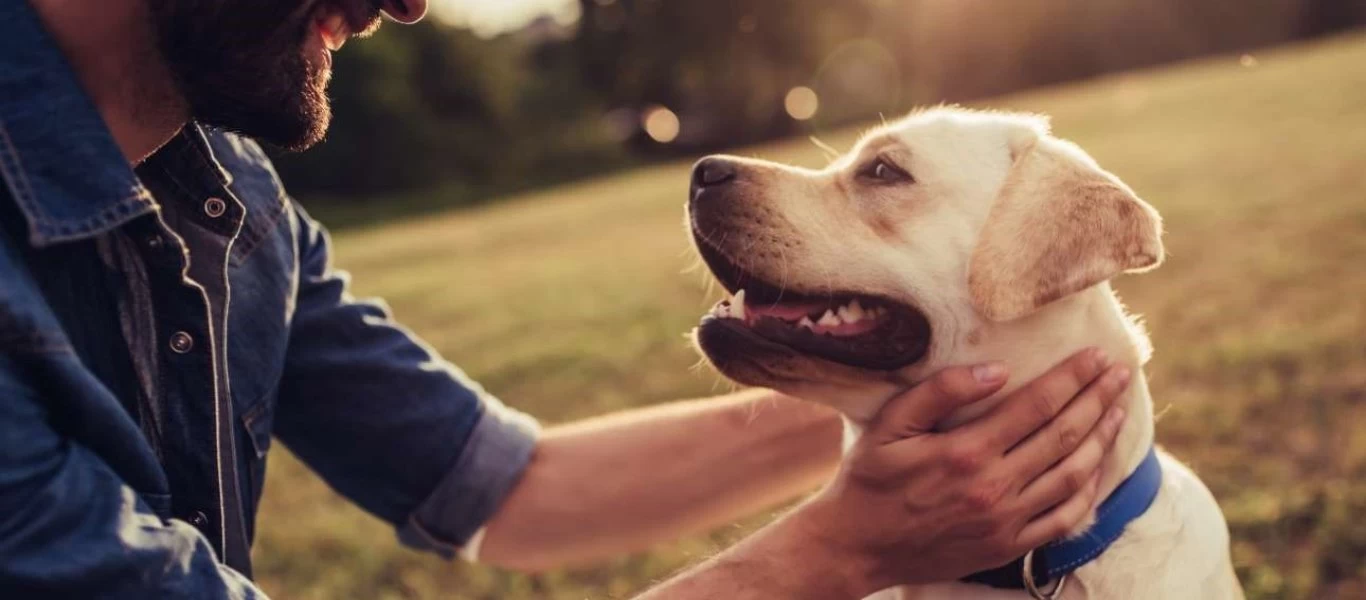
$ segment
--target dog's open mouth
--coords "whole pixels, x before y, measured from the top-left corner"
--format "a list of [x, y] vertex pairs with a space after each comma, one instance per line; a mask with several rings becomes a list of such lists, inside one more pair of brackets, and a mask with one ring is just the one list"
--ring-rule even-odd
[[782, 345], [800, 353], [851, 366], [877, 370], [894, 370], [916, 362], [926, 354], [930, 338], [930, 326], [925, 316], [914, 307], [879, 296], [854, 292], [813, 292], [797, 289], [790, 285], [780, 286], [760, 278], [742, 268], [708, 243], [699, 239], [697, 245], [704, 260], [718, 280], [733, 296], [719, 302], [702, 320], [701, 327], [728, 327], [745, 337]]

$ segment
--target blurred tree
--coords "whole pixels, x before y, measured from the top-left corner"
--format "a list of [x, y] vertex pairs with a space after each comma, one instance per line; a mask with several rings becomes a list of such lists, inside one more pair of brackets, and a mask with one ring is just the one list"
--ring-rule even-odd
[[[338, 54], [332, 91], [335, 119], [327, 141], [305, 154], [280, 156], [277, 163], [295, 194], [349, 199], [440, 189], [421, 196], [445, 205], [475, 201], [511, 190], [552, 183], [630, 164], [633, 159], [690, 154], [899, 112], [912, 105], [967, 99], [1217, 52], [1234, 52], [1366, 23], [1366, 0], [1140, 0], [999, 2], [944, 0], [577, 0], [582, 13], [576, 26], [541, 18], [521, 30], [489, 38], [432, 19], [412, 28], [387, 27], [366, 43], [352, 44]], [[641, 131], [641, 115], [660, 104], [677, 114], [680, 128], [669, 144], [654, 142]], [[819, 102], [813, 119], [799, 122], [785, 111], [784, 98], [794, 86], [810, 86]]]
[[[581, 0], [582, 14], [576, 45], [578, 67], [585, 84], [611, 105], [638, 109], [653, 104], [664, 105], [680, 115], [683, 127], [674, 149], [748, 142], [787, 132], [793, 122], [784, 114], [782, 98], [792, 86], [807, 85], [826, 57], [842, 42], [866, 35], [874, 15], [864, 0], [833, 2], [825, 0], [737, 0], [722, 2], [667, 0]], [[650, 148], [637, 136], [638, 149]]]
[[325, 141], [304, 154], [276, 153], [277, 166], [295, 194], [356, 198], [456, 184], [469, 190], [450, 202], [475, 201], [483, 194], [564, 179], [621, 164], [623, 157], [618, 144], [599, 123], [600, 106], [577, 80], [577, 71], [554, 61], [538, 64], [533, 53], [538, 47], [512, 34], [485, 40], [464, 29], [429, 20], [411, 28], [384, 27], [372, 40], [349, 45], [335, 56], [335, 74], [330, 90], [335, 118]]
[[1343, 30], [1366, 21], [1366, 0], [1305, 0], [1302, 10], [1300, 23], [1301, 27], [1299, 32], [1302, 36], [1309, 37], [1323, 35]]

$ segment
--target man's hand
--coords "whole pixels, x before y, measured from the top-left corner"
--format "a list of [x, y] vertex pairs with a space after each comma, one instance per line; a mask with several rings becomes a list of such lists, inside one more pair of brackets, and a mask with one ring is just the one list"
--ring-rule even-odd
[[1112, 402], [1129, 383], [1130, 374], [1125, 367], [1107, 368], [1107, 358], [1094, 348], [1078, 354], [1011, 395], [981, 418], [945, 433], [933, 432], [934, 425], [955, 409], [986, 397], [1003, 386], [1007, 376], [1000, 364], [947, 369], [888, 403], [858, 442], [833, 483], [791, 517], [789, 525], [804, 528], [815, 546], [830, 554], [828, 564], [842, 570], [854, 596], [899, 584], [950, 580], [1004, 564], [1070, 531], [1085, 518], [1096, 498], [1100, 466], [1118, 432], [1124, 412]]

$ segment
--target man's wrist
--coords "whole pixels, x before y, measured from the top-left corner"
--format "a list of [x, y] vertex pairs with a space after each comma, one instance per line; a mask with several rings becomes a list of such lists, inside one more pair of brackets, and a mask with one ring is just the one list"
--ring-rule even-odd
[[797, 600], [859, 600], [883, 588], [869, 575], [875, 572], [866, 553], [848, 552], [852, 546], [838, 535], [841, 525], [838, 510], [826, 501], [817, 499], [803, 505], [715, 558], [643, 595], [640, 600], [683, 600], [719, 598], [749, 599], [786, 598]]
[[809, 570], [820, 572], [823, 584], [830, 588], [829, 592], [843, 598], [863, 598], [887, 586], [878, 584], [877, 569], [870, 554], [854, 546], [841, 530], [839, 508], [828, 499], [818, 496], [798, 507], [775, 526], [785, 528], [784, 536]]

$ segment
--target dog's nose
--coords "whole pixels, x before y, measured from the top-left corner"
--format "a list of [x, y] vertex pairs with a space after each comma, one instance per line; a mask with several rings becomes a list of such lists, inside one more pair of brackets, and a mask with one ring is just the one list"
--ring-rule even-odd
[[698, 161], [694, 167], [692, 178], [693, 188], [697, 189], [722, 185], [734, 180], [737, 175], [737, 167], [735, 163], [724, 158], [716, 157], [707, 157]]

